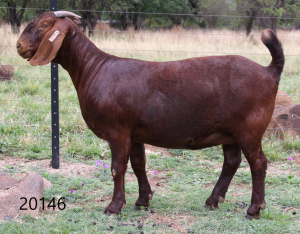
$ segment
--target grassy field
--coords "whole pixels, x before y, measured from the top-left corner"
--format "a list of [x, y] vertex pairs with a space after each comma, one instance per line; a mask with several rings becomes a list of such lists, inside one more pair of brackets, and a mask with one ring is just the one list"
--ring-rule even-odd
[[[33, 169], [53, 183], [53, 188], [45, 190], [44, 197], [49, 200], [54, 197], [61, 196], [66, 197], [67, 209], [60, 211], [41, 211], [41, 217], [36, 219], [29, 216], [17, 217], [13, 221], [0, 224], [0, 233], [141, 233], [185, 233], [190, 232], [201, 233], [295, 233], [300, 231], [300, 197], [299, 193], [300, 179], [299, 166], [294, 162], [288, 163], [286, 159], [300, 150], [300, 140], [289, 138], [284, 141], [264, 139], [263, 147], [270, 162], [266, 182], [266, 195], [267, 209], [261, 212], [261, 219], [250, 221], [245, 219], [246, 210], [250, 203], [251, 189], [251, 176], [248, 165], [244, 159], [230, 187], [225, 201], [218, 209], [211, 211], [204, 208], [204, 204], [219, 176], [223, 160], [221, 148], [215, 147], [199, 151], [171, 150], [167, 152], [148, 152], [147, 171], [156, 191], [150, 207], [154, 212], [132, 210], [138, 195], [137, 183], [129, 166], [127, 175], [126, 192], [127, 205], [120, 216], [108, 217], [102, 214], [111, 199], [113, 188], [111, 176], [103, 168], [99, 168], [91, 175], [71, 175], [50, 171], [38, 163], [51, 158], [50, 66], [30, 67], [27, 61], [18, 56], [14, 47], [4, 47], [15, 45], [19, 35], [11, 34], [10, 29], [0, 28], [0, 64], [15, 64], [15, 77], [10, 81], [0, 82], [0, 156], [4, 161], [8, 158], [22, 160], [38, 160], [37, 166], [22, 164], [0, 168], [0, 172], [5, 172], [16, 176]], [[152, 32], [98, 33], [92, 39], [100, 49], [117, 56], [156, 61], [168, 61], [200, 56], [231, 54], [239, 54], [249, 58], [263, 65], [268, 65], [271, 60], [269, 53], [260, 40], [260, 32], [255, 32], [247, 39], [242, 32], [224, 31], [185, 31], [181, 29], [174, 29], [169, 31]], [[107, 143], [98, 139], [87, 129], [81, 116], [76, 93], [67, 72], [60, 68], [60, 112], [61, 156], [66, 163], [73, 164], [81, 162], [90, 165], [95, 165], [97, 159], [110, 165], [110, 154]], [[286, 56], [286, 63], [279, 89], [289, 94], [295, 103], [300, 103], [299, 96], [300, 32], [294, 31], [288, 32], [278, 31]], [[143, 222], [143, 229], [137, 226]], [[157, 170], [157, 175], [152, 173]]]

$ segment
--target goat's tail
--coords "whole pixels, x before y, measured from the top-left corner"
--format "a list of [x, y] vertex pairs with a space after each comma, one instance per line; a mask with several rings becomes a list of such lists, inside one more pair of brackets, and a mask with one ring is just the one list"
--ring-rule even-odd
[[285, 60], [283, 51], [281, 43], [278, 39], [275, 33], [272, 29], [267, 29], [261, 32], [261, 39], [264, 44], [269, 50], [271, 54], [272, 58], [272, 62], [270, 63], [269, 67], [273, 69], [278, 76], [278, 81], [280, 80], [280, 76], [284, 67]]

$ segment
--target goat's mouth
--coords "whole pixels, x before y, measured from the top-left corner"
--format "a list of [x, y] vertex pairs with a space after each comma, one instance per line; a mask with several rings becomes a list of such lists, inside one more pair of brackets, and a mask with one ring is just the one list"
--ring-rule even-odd
[[30, 49], [27, 50], [22, 52], [20, 51], [18, 51], [18, 53], [23, 59], [27, 59], [29, 61], [34, 55]]

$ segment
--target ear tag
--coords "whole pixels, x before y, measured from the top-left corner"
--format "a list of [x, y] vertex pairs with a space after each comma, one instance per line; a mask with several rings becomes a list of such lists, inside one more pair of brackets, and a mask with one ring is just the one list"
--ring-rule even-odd
[[57, 36], [58, 36], [59, 32], [57, 29], [49, 39], [50, 42], [53, 42]]

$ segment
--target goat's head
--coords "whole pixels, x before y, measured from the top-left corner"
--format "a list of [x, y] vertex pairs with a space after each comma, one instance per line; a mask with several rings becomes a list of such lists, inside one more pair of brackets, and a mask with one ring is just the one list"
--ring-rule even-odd
[[34, 66], [39, 65], [43, 65], [47, 64], [53, 60], [56, 56], [58, 51], [62, 44], [63, 40], [67, 34], [69, 30], [71, 21], [65, 17], [70, 17], [74, 19], [78, 19], [82, 17], [67, 11], [58, 11], [56, 12], [46, 12], [36, 19], [31, 22], [24, 30], [22, 34], [18, 40], [16, 45], [17, 49], [19, 55], [25, 59], [28, 59], [29, 63]]

